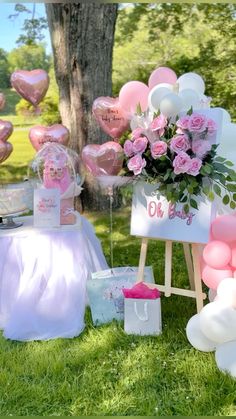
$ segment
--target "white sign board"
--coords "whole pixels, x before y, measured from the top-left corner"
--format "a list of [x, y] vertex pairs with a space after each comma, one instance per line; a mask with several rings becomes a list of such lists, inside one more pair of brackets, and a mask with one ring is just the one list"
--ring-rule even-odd
[[60, 226], [60, 191], [56, 188], [50, 189], [43, 188], [39, 189], [34, 189], [34, 227], [56, 227]]
[[213, 204], [200, 198], [196, 199], [198, 203], [199, 209], [197, 210], [191, 208], [187, 215], [183, 210], [183, 204], [170, 204], [163, 195], [158, 199], [156, 195], [157, 186], [139, 182], [134, 187], [132, 204], [131, 223], [131, 235], [144, 237], [183, 242], [198, 243], [207, 243], [209, 239], [210, 228], [211, 222], [215, 217], [216, 212]]

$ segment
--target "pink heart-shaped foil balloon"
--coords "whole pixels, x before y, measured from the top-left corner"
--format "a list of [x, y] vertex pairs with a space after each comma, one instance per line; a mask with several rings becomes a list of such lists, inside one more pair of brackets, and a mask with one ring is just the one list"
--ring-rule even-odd
[[32, 145], [37, 152], [45, 143], [49, 142], [53, 142], [64, 145], [65, 146], [68, 144], [69, 140], [69, 131], [64, 125], [60, 124], [56, 124], [48, 127], [42, 126], [35, 126], [30, 129], [29, 133], [29, 137]]
[[92, 110], [96, 120], [99, 124], [103, 131], [114, 139], [119, 139], [124, 132], [129, 128], [129, 121], [126, 114], [122, 109], [119, 103], [119, 98], [105, 97], [98, 97], [93, 103]]
[[2, 93], [0, 93], [0, 110], [2, 110], [4, 108], [6, 100], [5, 97], [6, 96]]
[[12, 123], [8, 121], [0, 120], [0, 141], [4, 142], [5, 141], [10, 137], [13, 131], [13, 127]]
[[20, 95], [34, 106], [38, 105], [40, 101], [44, 98], [49, 86], [49, 77], [46, 71], [41, 69], [36, 69], [31, 71], [23, 70], [18, 70], [11, 74], [11, 84]]
[[122, 168], [124, 156], [122, 147], [117, 143], [113, 141], [109, 141], [101, 145], [95, 144], [90, 144], [84, 147], [82, 151], [82, 158], [83, 162], [89, 171], [95, 176], [99, 176], [106, 175], [115, 176], [119, 173]]
[[0, 140], [0, 163], [1, 163], [7, 159], [9, 157], [13, 150], [13, 148], [12, 144], [8, 142], [4, 142]]

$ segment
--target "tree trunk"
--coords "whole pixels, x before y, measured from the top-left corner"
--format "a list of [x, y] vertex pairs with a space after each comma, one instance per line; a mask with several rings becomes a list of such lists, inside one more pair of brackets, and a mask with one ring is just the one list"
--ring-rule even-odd
[[[107, 138], [98, 126], [91, 113], [93, 101], [100, 96], [112, 96], [112, 56], [115, 26], [117, 14], [117, 4], [75, 3], [45, 3], [53, 50], [55, 72], [60, 94], [60, 102], [59, 106], [62, 122], [70, 130], [70, 147], [80, 153], [86, 143], [103, 143]], [[99, 209], [103, 207], [104, 197], [91, 189], [91, 185], [87, 184], [86, 193], [84, 193], [84, 201], [85, 207]]]

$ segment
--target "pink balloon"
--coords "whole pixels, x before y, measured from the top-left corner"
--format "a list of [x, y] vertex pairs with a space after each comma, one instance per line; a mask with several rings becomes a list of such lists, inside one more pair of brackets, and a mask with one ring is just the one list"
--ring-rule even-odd
[[0, 120], [0, 141], [4, 142], [5, 141], [10, 137], [13, 131], [13, 127], [12, 123], [8, 121]]
[[35, 126], [30, 129], [29, 133], [29, 137], [32, 145], [37, 152], [45, 143], [49, 142], [53, 142], [64, 145], [65, 146], [68, 144], [69, 140], [69, 131], [64, 125], [60, 124], [55, 124], [53, 125], [48, 127], [42, 126]]
[[149, 78], [148, 85], [150, 89], [150, 90], [155, 86], [159, 84], [164, 83], [175, 84], [177, 80], [177, 77], [174, 71], [171, 69], [167, 67], [159, 67], [152, 72]]
[[202, 279], [205, 284], [208, 287], [212, 289], [216, 290], [220, 282], [224, 279], [232, 276], [232, 270], [229, 266], [225, 266], [224, 269], [215, 269], [207, 265], [203, 268], [202, 273]]
[[135, 114], [138, 105], [140, 104], [141, 108], [142, 111], [146, 111], [148, 107], [148, 101], [149, 89], [147, 85], [141, 82], [137, 81], [131, 81], [127, 83], [121, 88], [121, 89], [119, 93], [119, 99], [120, 105], [124, 111], [125, 111], [131, 115]]
[[12, 144], [8, 142], [4, 142], [0, 140], [0, 163], [1, 163], [7, 159], [9, 157], [13, 150], [13, 148]]
[[232, 215], [222, 215], [213, 220], [211, 227], [212, 234], [214, 239], [226, 242], [231, 242], [235, 241], [236, 237], [236, 217]]
[[117, 143], [113, 141], [109, 141], [101, 145], [95, 144], [90, 144], [84, 147], [82, 151], [82, 160], [85, 165], [90, 172], [95, 176], [110, 175], [114, 176], [118, 174], [122, 168], [124, 156], [122, 147]]
[[206, 263], [206, 264], [215, 269], [222, 269], [231, 262], [231, 251], [230, 246], [225, 243], [221, 241], [214, 240], [210, 242], [204, 247], [203, 254], [203, 258]]
[[105, 97], [98, 97], [93, 103], [92, 110], [94, 115], [96, 119], [103, 131], [109, 135], [114, 139], [119, 139], [124, 132], [129, 128], [129, 121], [125, 113], [122, 109], [119, 102], [119, 98]]
[[236, 268], [236, 241], [231, 243], [230, 242], [231, 252], [231, 258], [230, 265], [234, 268]]
[[2, 93], [0, 93], [0, 110], [2, 110], [4, 108], [6, 100], [5, 99], [5, 95]]
[[49, 77], [46, 71], [41, 69], [38, 69], [30, 71], [22, 70], [18, 70], [11, 74], [11, 84], [20, 95], [34, 106], [38, 105], [39, 103], [45, 96], [49, 86]]

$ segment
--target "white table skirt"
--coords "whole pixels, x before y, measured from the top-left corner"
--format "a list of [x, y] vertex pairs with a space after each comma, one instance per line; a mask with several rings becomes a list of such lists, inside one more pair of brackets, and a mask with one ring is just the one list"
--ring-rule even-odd
[[78, 225], [47, 229], [43, 228], [37, 229], [32, 226], [33, 217], [21, 217], [25, 225], [12, 230], [0, 231], [0, 326], [3, 330], [3, 334], [6, 338], [25, 341], [32, 340], [44, 340], [61, 337], [71, 338], [80, 334], [84, 327], [84, 315], [86, 299], [86, 282], [91, 273], [108, 267], [99, 242], [90, 223], [83, 217], [78, 215]]

